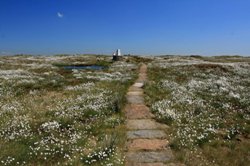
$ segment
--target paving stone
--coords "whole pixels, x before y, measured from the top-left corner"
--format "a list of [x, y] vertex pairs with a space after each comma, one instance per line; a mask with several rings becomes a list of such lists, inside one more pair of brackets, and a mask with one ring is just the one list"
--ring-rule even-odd
[[152, 151], [162, 150], [166, 149], [169, 143], [166, 139], [135, 139], [133, 140], [129, 140], [126, 145], [126, 146], [128, 150], [128, 151], [132, 151], [145, 150], [143, 151], [154, 150]]
[[129, 162], [131, 163], [126, 163], [125, 166], [167, 166], [163, 163], [139, 163]]
[[146, 73], [147, 71], [147, 67], [144, 63], [140, 68], [139, 73]]
[[140, 138], [147, 139], [160, 138], [158, 139], [165, 138], [166, 138], [166, 133], [164, 131], [160, 130], [137, 130], [133, 131], [127, 131], [127, 138], [130, 139], [138, 139]]
[[139, 73], [139, 79], [141, 77], [142, 78], [146, 78], [147, 76], [147, 74], [145, 73]]
[[143, 81], [145, 81], [147, 79], [147, 75], [144, 73], [140, 73], [138, 79], [138, 80]]
[[134, 87], [136, 86], [131, 86], [128, 90], [128, 92], [133, 92], [138, 91], [143, 92], [143, 89], [142, 88]]
[[141, 88], [145, 85], [144, 84], [140, 82], [137, 82], [132, 85], [135, 87]]
[[126, 94], [128, 95], [134, 95], [139, 96], [143, 96], [143, 92], [141, 91], [131, 91]]
[[148, 129], [157, 129], [158, 127], [157, 123], [154, 121], [150, 119], [139, 119], [135, 120], [127, 120], [127, 121], [126, 125], [128, 129], [133, 130]]
[[143, 89], [145, 85], [146, 81], [146, 78], [138, 78], [136, 82], [144, 83], [143, 84], [143, 86], [141, 88]]
[[143, 163], [139, 166], [165, 166], [165, 164], [163, 163]]
[[166, 164], [166, 166], [185, 166], [185, 164], [179, 163], [170, 163]]
[[134, 82], [137, 83], [143, 83], [141, 84], [145, 85], [145, 81], [147, 81], [140, 78], [139, 78]]
[[128, 95], [126, 96], [127, 98], [128, 103], [133, 104], [143, 104], [144, 103], [144, 99], [143, 96]]
[[126, 124], [128, 129], [132, 130], [136, 130], [151, 129], [163, 129], [170, 128], [167, 125], [161, 124], [151, 119], [134, 119], [132, 120], [127, 120], [127, 124]]
[[171, 151], [169, 150], [163, 150], [165, 151], [153, 152], [128, 152], [126, 155], [126, 160], [129, 162], [146, 163], [162, 162], [166, 162], [171, 160], [173, 157], [173, 155]]
[[125, 114], [128, 120], [129, 119], [146, 119], [154, 117], [152, 116], [154, 115], [150, 112], [149, 108], [142, 104], [127, 104], [124, 110], [125, 110]]

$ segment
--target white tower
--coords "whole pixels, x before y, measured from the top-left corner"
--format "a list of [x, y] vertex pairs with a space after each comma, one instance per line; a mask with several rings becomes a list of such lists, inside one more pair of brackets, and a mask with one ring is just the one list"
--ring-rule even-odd
[[121, 51], [122, 50], [118, 49], [116, 51], [116, 56], [121, 56]]
[[118, 49], [114, 52], [113, 56], [113, 60], [117, 61], [118, 60], [121, 58], [122, 54], [121, 55], [121, 51], [122, 50]]

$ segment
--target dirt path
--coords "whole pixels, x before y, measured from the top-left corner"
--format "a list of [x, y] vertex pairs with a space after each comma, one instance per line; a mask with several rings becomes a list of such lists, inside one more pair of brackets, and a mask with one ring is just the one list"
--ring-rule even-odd
[[[167, 128], [167, 126], [156, 122], [153, 118], [153, 116], [150, 112], [148, 107], [145, 105], [144, 100], [143, 88], [144, 84], [147, 79], [147, 67], [144, 63], [140, 68], [139, 77], [133, 85], [129, 89], [126, 96], [128, 102], [125, 108], [126, 122], [127, 131], [126, 154], [126, 166], [162, 166], [166, 165], [165, 163], [171, 161], [173, 158], [172, 152], [168, 146], [168, 141], [166, 138], [166, 134], [163, 130]], [[169, 165], [173, 164], [168, 164]]]

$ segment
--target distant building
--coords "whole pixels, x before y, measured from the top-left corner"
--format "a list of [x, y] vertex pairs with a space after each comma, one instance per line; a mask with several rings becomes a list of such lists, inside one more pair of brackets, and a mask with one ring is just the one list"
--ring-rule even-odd
[[121, 59], [122, 57], [121, 51], [122, 50], [118, 49], [113, 53], [113, 60], [116, 61]]

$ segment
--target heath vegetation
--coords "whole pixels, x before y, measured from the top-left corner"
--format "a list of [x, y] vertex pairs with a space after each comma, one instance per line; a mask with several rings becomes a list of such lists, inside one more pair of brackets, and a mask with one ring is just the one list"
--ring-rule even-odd
[[[250, 159], [250, 58], [236, 56], [204, 57], [195, 55], [191, 56], [175, 56], [143, 57], [125, 56], [121, 61], [113, 62], [111, 56], [84, 55], [72, 56], [68, 55], [48, 56], [31, 56], [19, 55], [19, 56], [0, 57], [0, 165], [111, 165], [124, 165], [124, 145], [126, 140], [124, 122], [125, 118], [121, 111], [126, 101], [125, 96], [127, 89], [134, 81], [138, 74], [139, 62], [148, 64], [148, 81], [145, 86], [145, 100], [158, 121], [169, 125], [167, 132], [170, 145], [175, 155], [176, 160], [187, 165], [248, 165]], [[102, 68], [91, 68], [82, 69], [77, 67], [89, 65], [102, 66]]]
[[188, 165], [248, 165], [250, 161], [250, 92], [250, 59], [241, 57], [201, 57], [197, 56], [187, 57], [181, 57], [163, 56], [152, 58], [148, 71], [149, 81], [146, 87], [146, 100], [152, 111], [156, 116], [157, 120], [170, 126], [168, 133], [171, 147], [175, 151], [176, 159]]
[[[122, 124], [124, 120], [121, 110], [125, 102], [125, 94], [128, 87], [136, 77], [137, 64], [133, 63], [127, 63], [126, 60], [117, 62], [112, 62], [111, 57], [103, 56], [84, 56], [12, 56], [0, 58], [0, 161], [0, 165], [123, 165], [124, 159], [123, 153], [124, 137], [124, 128]], [[96, 70], [88, 69], [84, 70], [72, 69], [65, 69], [64, 65], [101, 65], [106, 66], [101, 70]]]

